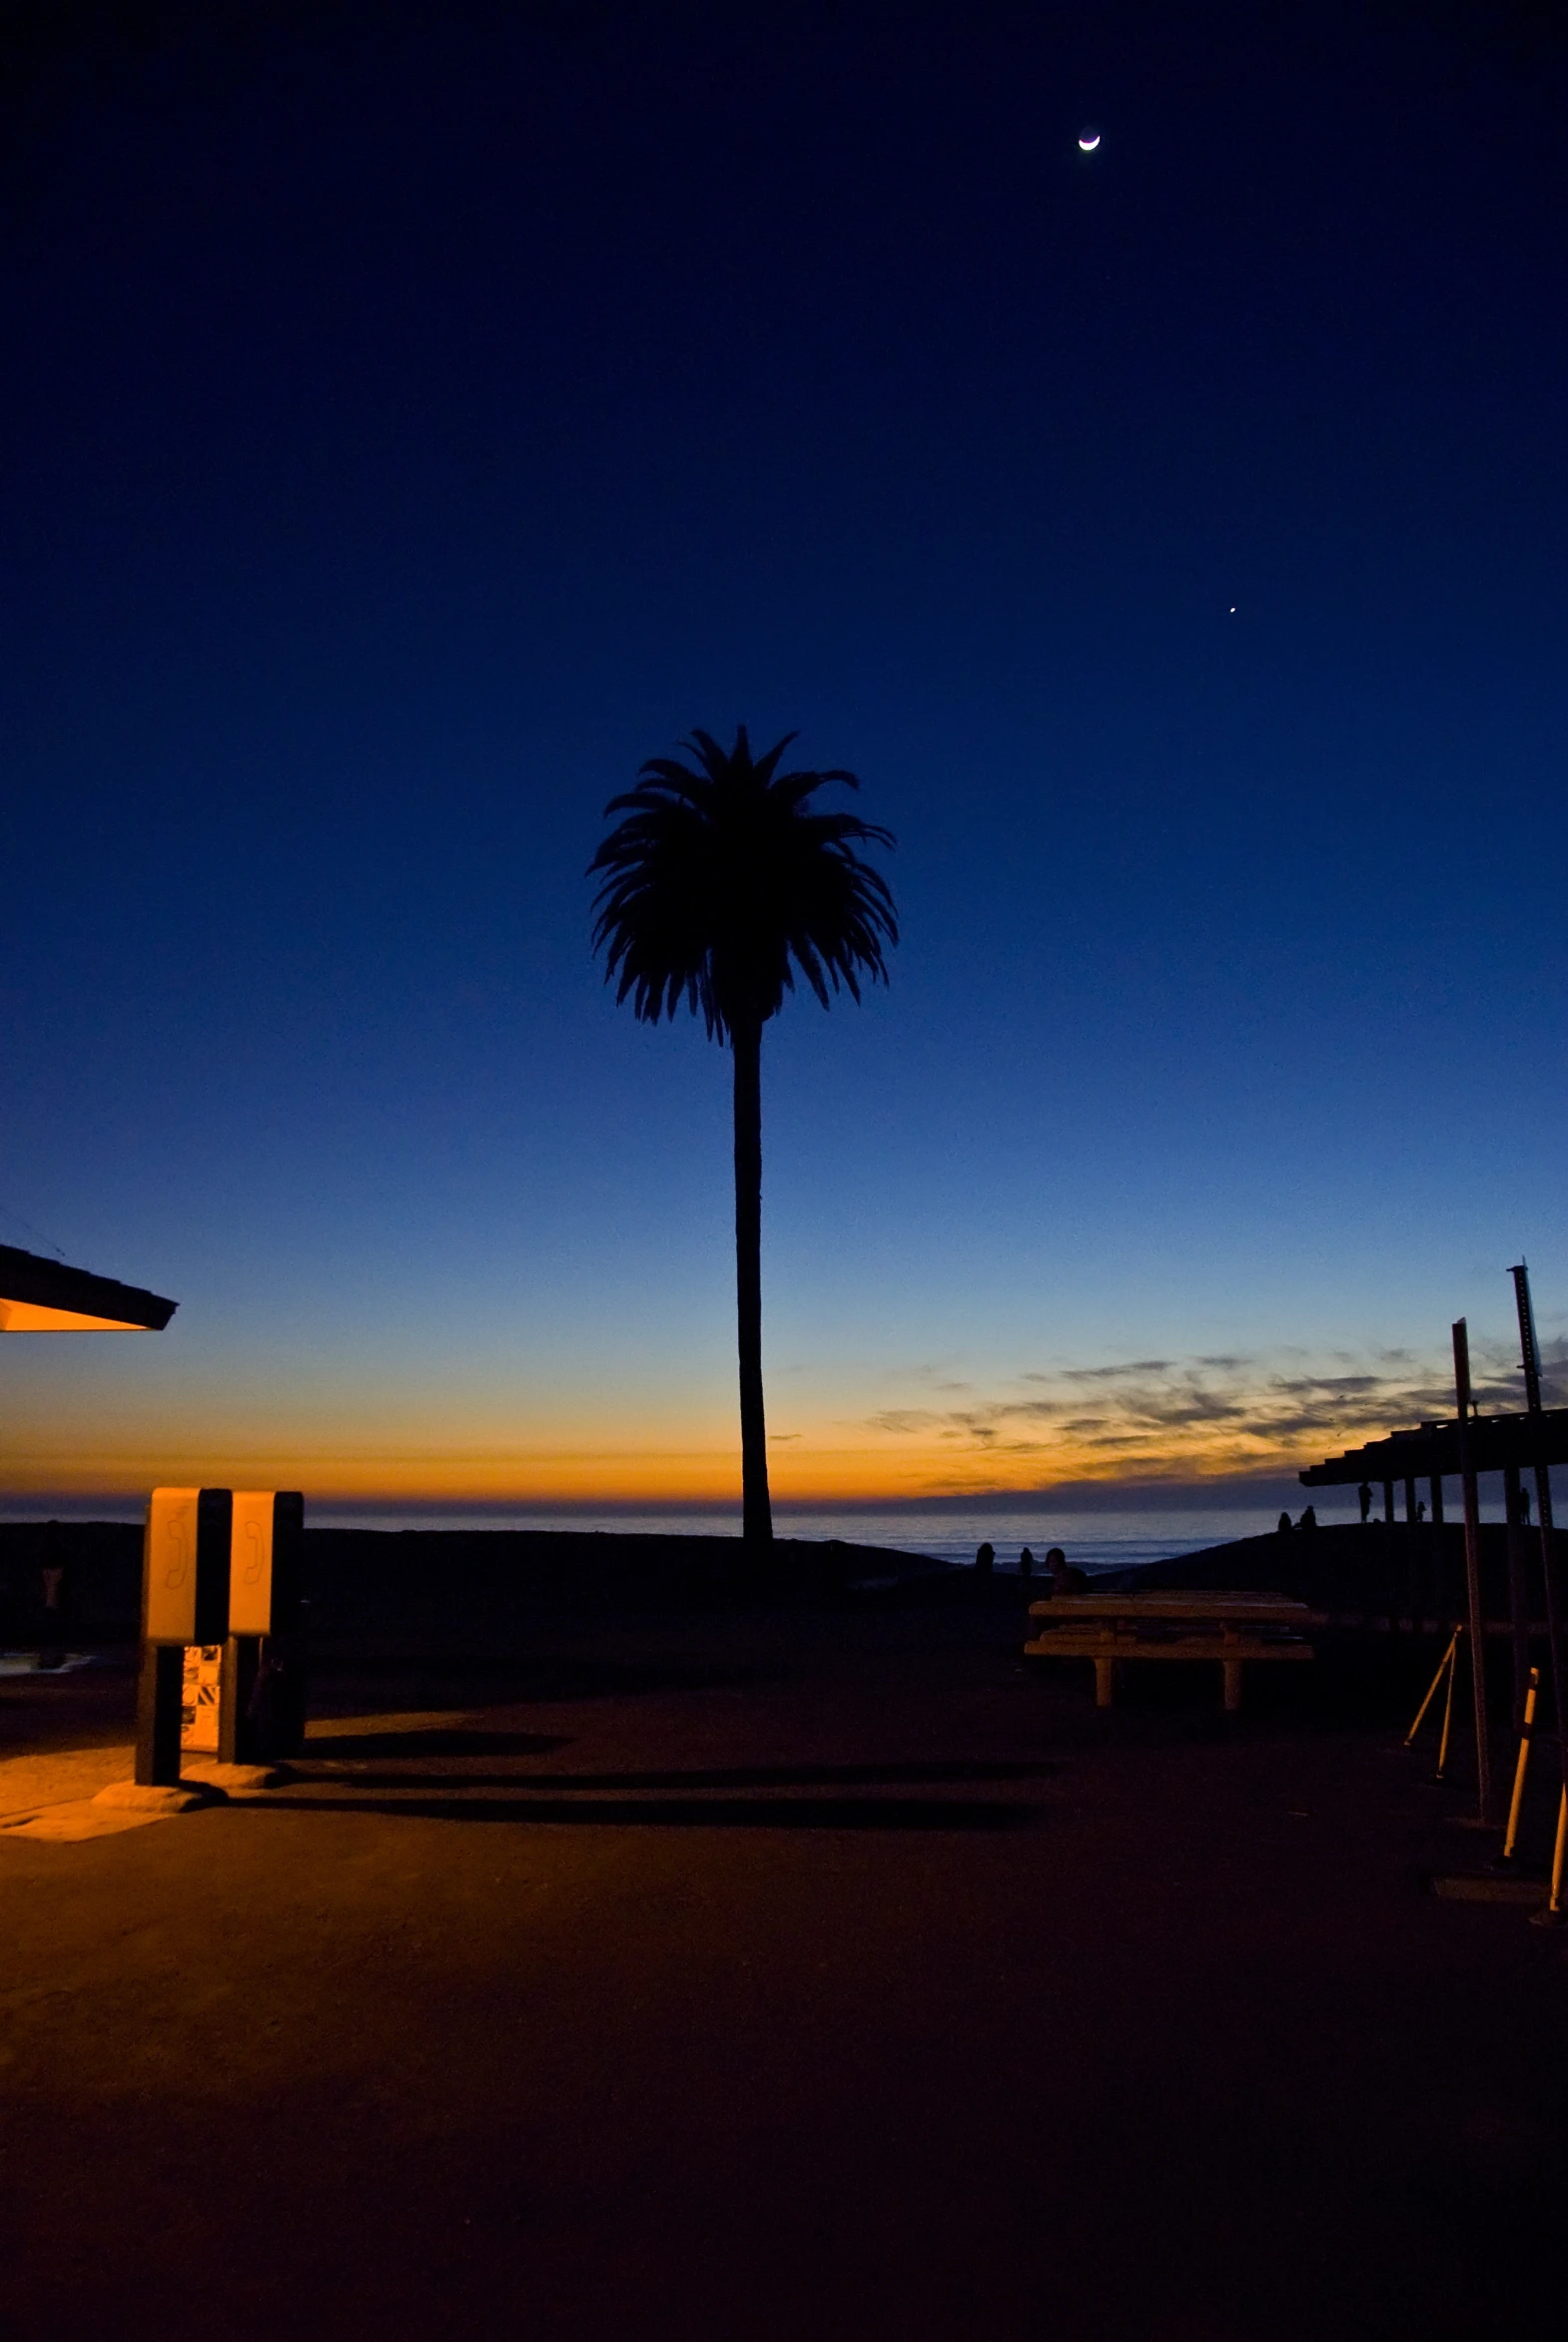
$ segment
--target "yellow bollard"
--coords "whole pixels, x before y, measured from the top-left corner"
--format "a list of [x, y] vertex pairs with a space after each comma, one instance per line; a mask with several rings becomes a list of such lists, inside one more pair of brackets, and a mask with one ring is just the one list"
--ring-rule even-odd
[[[1412, 1744], [1446, 1672], [1449, 1676], [1451, 1705], [1452, 1671], [1455, 1663], [1458, 1639], [1463, 1629], [1457, 1626], [1406, 1737], [1406, 1747]], [[1443, 1743], [1446, 1748], [1446, 1730]]]
[[1532, 1736], [1539, 1679], [1539, 1668], [1532, 1667], [1529, 1672], [1521, 1737], [1504, 1845], [1501, 1860], [1510, 1863], [1514, 1858]]
[[1444, 1778], [1454, 1703], [1459, 1638], [1464, 1630], [1456, 1627], [1453, 1640], [1439, 1749], [1434, 1781], [1441, 1782]]
[[1563, 1896], [1565, 1853], [1568, 1849], [1568, 1788], [1564, 1788], [1560, 1799], [1551, 1878], [1550, 1899], [1546, 1908], [1532, 1915], [1532, 1924], [1544, 1927], [1559, 1927], [1563, 1921]]

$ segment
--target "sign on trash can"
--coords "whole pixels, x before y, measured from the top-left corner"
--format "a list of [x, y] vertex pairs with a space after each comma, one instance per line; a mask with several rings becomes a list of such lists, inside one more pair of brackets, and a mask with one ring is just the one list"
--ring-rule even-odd
[[219, 1753], [220, 1704], [224, 1653], [223, 1644], [186, 1645], [183, 1655], [181, 1745], [183, 1751], [215, 1756]]

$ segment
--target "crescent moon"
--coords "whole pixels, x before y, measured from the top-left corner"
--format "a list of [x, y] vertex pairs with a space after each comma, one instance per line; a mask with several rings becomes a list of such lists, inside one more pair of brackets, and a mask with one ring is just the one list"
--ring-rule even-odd
[[1094, 152], [1101, 142], [1101, 133], [1096, 129], [1086, 129], [1077, 141], [1081, 151], [1088, 153]]

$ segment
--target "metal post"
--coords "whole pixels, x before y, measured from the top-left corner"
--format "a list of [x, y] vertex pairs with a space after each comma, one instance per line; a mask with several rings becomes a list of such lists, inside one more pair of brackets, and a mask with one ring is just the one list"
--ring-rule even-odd
[[1520, 1518], [1520, 1474], [1518, 1466], [1510, 1464], [1504, 1467], [1506, 1559], [1513, 1666], [1513, 1724], [1516, 1735], [1521, 1730], [1530, 1673], [1528, 1599], [1525, 1578], [1522, 1528]]
[[1470, 1431], [1471, 1393], [1466, 1319], [1462, 1318], [1452, 1325], [1460, 1468], [1463, 1493], [1467, 1603], [1470, 1634], [1477, 1768], [1478, 1819], [1485, 1827], [1492, 1819], [1490, 1755], [1487, 1725], [1477, 1475], [1473, 1464]]
[[[1568, 1815], [1568, 1715], [1565, 1711], [1565, 1668], [1560, 1629], [1560, 1606], [1558, 1602], [1551, 1491], [1549, 1468], [1538, 1456], [1534, 1464], [1544, 1600], [1562, 1788], [1562, 1815]], [[1540, 1359], [1529, 1286], [1527, 1265], [1522, 1261], [1510, 1270], [1515, 1286], [1528, 1411], [1533, 1415], [1541, 1414]], [[1560, 1891], [1561, 1826], [1559, 1830], [1557, 1887]]]
[[1386, 1525], [1393, 1525], [1395, 1518], [1394, 1482], [1390, 1479], [1383, 1481], [1384, 1520]]
[[1419, 1633], [1419, 1560], [1417, 1551], [1415, 1478], [1407, 1474], [1403, 1481], [1405, 1510], [1406, 1536], [1401, 1557], [1392, 1572], [1390, 1634], [1398, 1634], [1404, 1626], [1406, 1609], [1411, 1634]]
[[183, 1645], [144, 1643], [138, 1690], [134, 1779], [141, 1786], [174, 1786], [180, 1783], [184, 1650]]
[[1450, 1621], [1445, 1592], [1443, 1564], [1443, 1484], [1441, 1474], [1434, 1473], [1429, 1477], [1430, 1518], [1425, 1545], [1425, 1569], [1427, 1606], [1434, 1631]]
[[219, 1717], [219, 1760], [229, 1764], [247, 1764], [256, 1761], [254, 1720], [251, 1713], [260, 1662], [261, 1638], [250, 1635], [230, 1635], [225, 1642], [222, 1666]]
[[138, 1685], [134, 1777], [139, 1786], [175, 1786], [180, 1781], [184, 1648], [194, 1634], [197, 1583], [199, 1491], [167, 1488], [154, 1491], [149, 1501], [143, 1545], [141, 1624], [141, 1662]]

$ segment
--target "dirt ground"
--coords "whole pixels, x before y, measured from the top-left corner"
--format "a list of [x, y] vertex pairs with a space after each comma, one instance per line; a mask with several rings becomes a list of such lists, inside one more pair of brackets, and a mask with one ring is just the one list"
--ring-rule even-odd
[[[1332, 1667], [1255, 1671], [1240, 1718], [1224, 1719], [1206, 1669], [1149, 1669], [1110, 1715], [1093, 1710], [1089, 1667], [1027, 1672], [1017, 1586], [949, 1595], [537, 1620], [509, 1660], [329, 1674], [297, 1778], [274, 1792], [78, 1845], [0, 1836], [4, 2220], [0, 2282], [12, 2331], [35, 2337], [410, 2337], [931, 2338], [1459, 2337], [1561, 2314], [1568, 1986], [1565, 1941], [1512, 1909], [1438, 1901], [1424, 1874], [1480, 1866], [1496, 1844], [1455, 1825], [1464, 1793], [1427, 1786], [1431, 1757], [1401, 1747], [1408, 1687], [1356, 1688]], [[36, 1799], [50, 1759], [70, 1757], [68, 1796], [128, 1765], [129, 1677], [0, 1683], [0, 1807]], [[1530, 1830], [1544, 1852], [1552, 1785], [1543, 1779]]]

